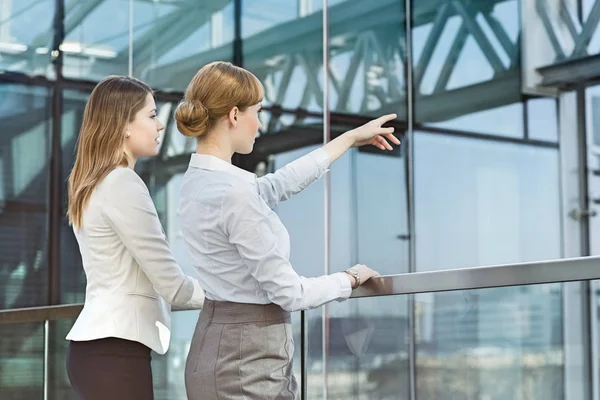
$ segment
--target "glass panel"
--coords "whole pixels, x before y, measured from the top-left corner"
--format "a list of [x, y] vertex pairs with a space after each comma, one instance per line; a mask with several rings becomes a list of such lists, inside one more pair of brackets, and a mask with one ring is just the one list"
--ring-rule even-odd
[[562, 333], [562, 291], [560, 283], [555, 285], [526, 286], [417, 295], [415, 304], [416, 324], [416, 362], [417, 398], [441, 400], [479, 398], [492, 400], [515, 399], [544, 400], [564, 399], [564, 345]]
[[365, 264], [383, 274], [395, 274], [409, 272], [408, 241], [408, 219], [406, 197], [405, 158], [392, 155], [372, 154], [352, 150], [341, 157], [331, 168], [331, 248], [331, 272], [342, 271], [358, 263]]
[[550, 98], [539, 98], [526, 101], [527, 113], [528, 134], [530, 139], [558, 142], [558, 129], [557, 106], [557, 100]]
[[[65, 39], [61, 46], [64, 56], [64, 62], [63, 73], [65, 77], [92, 80], [100, 80], [110, 74], [127, 75], [128, 71], [129, 49], [129, 0], [65, 0]], [[110, 21], [109, 25], [106, 21]]]
[[[316, 277], [325, 273], [324, 207], [325, 184], [323, 179], [316, 182], [289, 200], [281, 203], [275, 210], [289, 232], [291, 243], [291, 263], [299, 275], [309, 277]], [[322, 309], [307, 311], [307, 335], [308, 357], [307, 361], [308, 371], [307, 384], [309, 399], [322, 399], [323, 374], [322, 353]], [[275, 153], [274, 159], [270, 170], [273, 171], [319, 147], [311, 146], [291, 151]], [[300, 313], [294, 313], [293, 328], [295, 341], [294, 372], [300, 386], [301, 384], [301, 368]]]
[[253, 72], [265, 85], [265, 105], [274, 104], [293, 109], [300, 108], [318, 111], [322, 111], [322, 74], [322, 15], [308, 2], [300, 2], [296, 0], [278, 0], [260, 1], [243, 1], [242, 17], [243, 57], [244, 67]]
[[415, 132], [415, 190], [416, 250], [417, 270], [421, 271], [562, 258], [559, 183], [559, 155], [557, 149], [458, 137], [420, 132]]
[[519, 2], [515, 0], [494, 0], [490, 2], [461, 2], [441, 0], [425, 2], [413, 2], [413, 59], [415, 94], [415, 113], [416, 123], [451, 129], [514, 137], [523, 137], [523, 109], [519, 102], [521, 94], [519, 64], [520, 45], [519, 40]]
[[406, 120], [405, 56], [405, 2], [401, 0], [391, 2], [387, 0], [358, 2], [349, 8], [347, 3], [329, 5], [330, 25], [330, 102], [332, 111], [365, 115], [378, 115], [390, 112], [397, 112], [400, 120]]
[[[544, 0], [523, 0], [524, 39], [525, 51], [524, 64], [525, 72], [524, 77], [527, 90], [537, 90], [536, 85], [540, 83], [541, 77], [537, 70], [542, 67], [553, 65], [598, 54], [600, 50], [600, 30], [597, 29], [600, 18], [600, 3], [595, 0], [564, 0], [555, 3]], [[539, 93], [545, 88], [540, 88]]]
[[[60, 241], [61, 247], [60, 255], [61, 277], [61, 302], [65, 304], [84, 302], [86, 280], [82, 264], [79, 248], [72, 229], [63, 212], [61, 223], [61, 237]], [[67, 210], [67, 181], [75, 159], [75, 147], [81, 126], [83, 114], [89, 93], [72, 90], [63, 90], [63, 107], [61, 139], [62, 147], [62, 178], [63, 209]]]
[[[199, 311], [173, 312], [172, 315], [171, 328], [172, 333], [169, 351], [164, 355], [158, 355], [152, 352], [152, 363], [155, 400], [187, 400], [185, 385], [185, 368], [187, 356], [197, 320], [199, 315]], [[184, 254], [180, 250], [173, 246], [178, 258]], [[191, 268], [185, 268], [189, 274]]]
[[49, 399], [72, 400], [77, 400], [75, 393], [71, 386], [66, 369], [66, 362], [67, 350], [69, 343], [65, 338], [75, 322], [74, 318], [73, 320], [69, 320], [49, 321], [49, 354], [48, 385]]
[[44, 384], [44, 330], [43, 323], [37, 322], [33, 323], [0, 324], [0, 370], [0, 394], [3, 399], [19, 400], [42, 399]]
[[[355, 300], [351, 300], [341, 303], [333, 302], [329, 307], [329, 316], [327, 380], [328, 399], [409, 399], [409, 352], [408, 297], [387, 297]], [[435, 398], [424, 396], [423, 399]]]
[[[420, 294], [415, 296], [416, 388], [417, 399], [430, 400], [474, 399], [501, 400], [507, 399], [558, 400], [564, 398], [564, 357], [565, 345], [562, 334], [562, 290], [560, 284]], [[408, 296], [394, 296], [374, 298], [352, 299], [343, 303], [333, 303], [330, 307], [330, 362], [338, 367], [327, 374], [328, 390], [331, 398], [380, 399], [408, 399], [409, 381], [409, 334], [407, 316]], [[348, 309], [356, 310], [346, 315]]]
[[[587, 184], [589, 207], [595, 211], [599, 211], [600, 199], [600, 86], [595, 86], [586, 89], [585, 100], [587, 158]], [[596, 280], [590, 282], [591, 297], [590, 302], [592, 350], [593, 383], [600, 382], [600, 281]], [[588, 218], [589, 228], [589, 239], [590, 255], [600, 255], [600, 217]], [[595, 396], [599, 396], [600, 388], [594, 386]]]
[[234, 15], [233, 0], [211, 0], [209, 1], [159, 2], [136, 1], [134, 11], [134, 39], [133, 60], [134, 76], [148, 82], [152, 87], [162, 89], [184, 90], [199, 68], [214, 60], [232, 61], [233, 57]]
[[48, 276], [47, 270], [48, 190], [51, 130], [50, 93], [46, 88], [36, 88], [13, 84], [1, 84], [0, 89], [0, 118], [3, 122], [0, 131], [0, 159], [2, 163], [2, 174], [0, 178], [3, 196], [0, 206], [0, 309], [24, 307], [46, 304]]
[[53, 76], [50, 66], [50, 50], [54, 34], [53, 29], [53, 21], [55, 13], [56, 0], [0, 0], [0, 70], [5, 70]]

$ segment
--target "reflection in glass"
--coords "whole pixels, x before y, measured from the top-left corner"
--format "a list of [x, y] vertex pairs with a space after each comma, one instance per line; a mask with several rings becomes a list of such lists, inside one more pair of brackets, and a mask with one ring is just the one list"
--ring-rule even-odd
[[129, 44], [129, 2], [120, 0], [83, 1], [73, 0], [65, 0], [65, 38], [61, 46], [63, 53], [63, 73], [64, 77], [92, 80], [100, 80], [110, 74], [127, 75], [128, 71]]
[[[417, 271], [422, 271], [553, 259], [562, 258], [560, 220], [558, 151], [553, 149], [417, 132], [415, 136], [415, 202]], [[417, 389], [419, 398], [449, 399], [479, 397], [493, 399], [562, 399], [562, 289], [557, 285], [509, 288], [418, 295], [415, 307], [417, 344]]]
[[329, 307], [329, 331], [327, 381], [328, 398], [381, 400], [386, 399], [409, 399], [409, 356], [408, 303], [406, 297], [397, 297], [353, 299], [342, 303], [332, 303]]
[[515, 0], [495, 0], [491, 2], [462, 2], [450, 1], [428, 2], [413, 2], [413, 60], [415, 92], [415, 114], [417, 123], [430, 123], [438, 127], [516, 137], [523, 137], [522, 109], [520, 104], [514, 104], [520, 101], [519, 48], [519, 2]]
[[[63, 212], [61, 226], [61, 250], [60, 254], [61, 260], [61, 302], [66, 304], [83, 302], [85, 293], [86, 281], [78, 245], [71, 226]], [[82, 121], [84, 109], [89, 95], [88, 93], [72, 90], [65, 90], [64, 92], [61, 141], [62, 145], [62, 176], [63, 210], [67, 209], [67, 180], [75, 159], [75, 147]], [[163, 174], [158, 176], [154, 173], [163, 169], [162, 159], [158, 157], [139, 159], [136, 165], [136, 171], [146, 181], [158, 212], [159, 217], [164, 223], [167, 209], [164, 199], [165, 195], [163, 188], [172, 176]], [[171, 104], [162, 102], [157, 100], [158, 116], [161, 121], [169, 127], [175, 126], [168, 121], [173, 115], [169, 113]], [[187, 160], [181, 160], [179, 168], [184, 169], [187, 164]], [[176, 154], [164, 154], [173, 156], [181, 154], [183, 150]], [[183, 136], [175, 132], [175, 137]]]
[[48, 321], [48, 325], [50, 333], [49, 338], [49, 353], [48, 384], [49, 394], [48, 398], [52, 399], [69, 400], [77, 400], [75, 393], [72, 388], [66, 370], [66, 355], [69, 342], [65, 338], [75, 322], [74, 318], [73, 320]]
[[536, 99], [531, 99], [526, 102], [527, 112], [527, 120], [528, 134], [530, 139], [558, 142], [558, 128], [557, 103], [555, 99], [549, 98], [538, 98]]
[[243, 1], [242, 17], [243, 57], [244, 67], [254, 73], [265, 85], [265, 95], [264, 106], [273, 104], [293, 109], [302, 108], [317, 111], [323, 111], [322, 76], [322, 39], [323, 35], [322, 14], [308, 2], [303, 2], [300, 8], [298, 0], [287, 0], [283, 1], [271, 0], [267, 1]]
[[42, 322], [34, 322], [30, 323], [8, 324], [0, 324], [0, 370], [0, 394], [2, 399], [21, 400], [39, 399], [43, 398], [44, 378], [44, 328]]
[[141, 28], [134, 31], [133, 67], [133, 75], [147, 82], [153, 87], [159, 89], [167, 89], [183, 91], [197, 71], [204, 65], [214, 60], [229, 61], [233, 60], [234, 12], [233, 0], [211, 0], [209, 1], [165, 2], [137, 2], [134, 11], [134, 26]]
[[6, 70], [52, 76], [50, 67], [50, 50], [52, 45], [53, 29], [53, 16], [55, 12], [56, 0], [2, 0], [0, 4], [0, 70]]
[[460, 138], [422, 132], [416, 132], [415, 137], [415, 190], [416, 248], [417, 270], [422, 271], [562, 258], [561, 239], [558, 150], [553, 149], [476, 139]]
[[1, 168], [0, 184], [3, 188], [0, 206], [0, 309], [34, 306], [47, 304], [47, 268], [48, 189], [51, 131], [51, 120], [49, 94], [47, 88], [36, 88], [10, 84], [0, 85], [0, 118], [3, 122], [0, 134], [0, 160]]
[[405, 49], [405, 6], [402, 0], [392, 2], [384, 0], [375, 0], [367, 2], [357, 2], [350, 7], [344, 2], [329, 5], [330, 25], [329, 53], [330, 57], [330, 104], [333, 111], [345, 113], [357, 113], [363, 115], [378, 115], [390, 112], [398, 112], [400, 120], [406, 120], [406, 93], [404, 77]]
[[[60, 253], [61, 283], [61, 302], [65, 304], [83, 302], [85, 294], [86, 281], [81, 259], [80, 251], [71, 226], [69, 226], [66, 215], [63, 211], [60, 228], [61, 236], [60, 241], [61, 249]], [[67, 210], [67, 180], [75, 160], [76, 144], [81, 126], [85, 107], [89, 93], [71, 90], [64, 90], [63, 95], [63, 108], [61, 138], [62, 156], [62, 180], [63, 210]]]
[[416, 358], [417, 398], [445, 400], [479, 398], [493, 400], [516, 399], [541, 400], [562, 400], [564, 396], [564, 344], [562, 334], [562, 292], [560, 284], [422, 294], [416, 296], [415, 312], [416, 316]]
[[[316, 277], [324, 274], [325, 268], [324, 213], [323, 207], [325, 192], [324, 179], [314, 183], [300, 193], [290, 199], [279, 204], [275, 210], [289, 233], [291, 244], [291, 253], [290, 262], [299, 275], [307, 277]], [[308, 398], [314, 399], [322, 398], [323, 373], [322, 362], [322, 310], [320, 308], [306, 312], [308, 334], [307, 335], [308, 356], [307, 363], [308, 374], [306, 383], [308, 392]], [[317, 148], [316, 146], [310, 146], [291, 151], [275, 154], [272, 166], [269, 172], [279, 168]], [[294, 373], [301, 386], [300, 351], [301, 347], [300, 334], [301, 327], [299, 313], [293, 313], [298, 315], [294, 317], [292, 327], [295, 340]]]

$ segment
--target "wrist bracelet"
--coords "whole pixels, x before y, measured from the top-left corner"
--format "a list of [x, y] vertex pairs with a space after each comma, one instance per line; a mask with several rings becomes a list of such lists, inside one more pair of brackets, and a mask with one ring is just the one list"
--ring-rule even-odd
[[360, 286], [360, 275], [358, 271], [351, 269], [347, 269], [349, 270], [343, 271], [345, 272], [351, 276], [354, 277], [355, 281], [354, 285], [352, 285], [352, 289], [355, 289]]

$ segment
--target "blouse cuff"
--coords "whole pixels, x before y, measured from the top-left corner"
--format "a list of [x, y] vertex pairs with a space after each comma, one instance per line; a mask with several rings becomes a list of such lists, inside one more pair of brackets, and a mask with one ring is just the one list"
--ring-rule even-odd
[[337, 277], [340, 282], [341, 289], [340, 293], [340, 297], [337, 299], [340, 301], [344, 300], [349, 298], [352, 292], [352, 289], [350, 280], [348, 274], [344, 272], [340, 272], [338, 273], [332, 274]]
[[191, 299], [189, 300], [187, 305], [192, 309], [202, 309], [204, 303], [205, 297], [205, 292], [196, 279], [191, 279], [193, 286], [193, 294]]

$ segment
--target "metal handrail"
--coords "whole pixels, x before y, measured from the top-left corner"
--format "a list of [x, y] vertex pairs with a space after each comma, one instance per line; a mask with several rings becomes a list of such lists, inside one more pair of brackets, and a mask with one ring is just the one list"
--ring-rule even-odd
[[443, 291], [467, 290], [504, 287], [582, 281], [600, 279], [600, 256], [574, 258], [498, 265], [411, 273], [383, 276], [375, 278], [354, 290], [351, 296], [353, 298], [438, 292]]
[[[431, 271], [382, 276], [372, 279], [353, 291], [351, 298], [387, 296], [462, 290], [468, 290], [503, 287], [582, 281], [600, 279], [600, 256], [574, 258], [490, 266]], [[37, 322], [68, 319], [74, 319], [82, 309], [83, 304], [68, 304], [70, 305], [47, 306], [4, 310], [0, 310], [0, 324], [7, 323], [16, 323]], [[189, 309], [173, 307], [173, 311], [184, 311]]]

